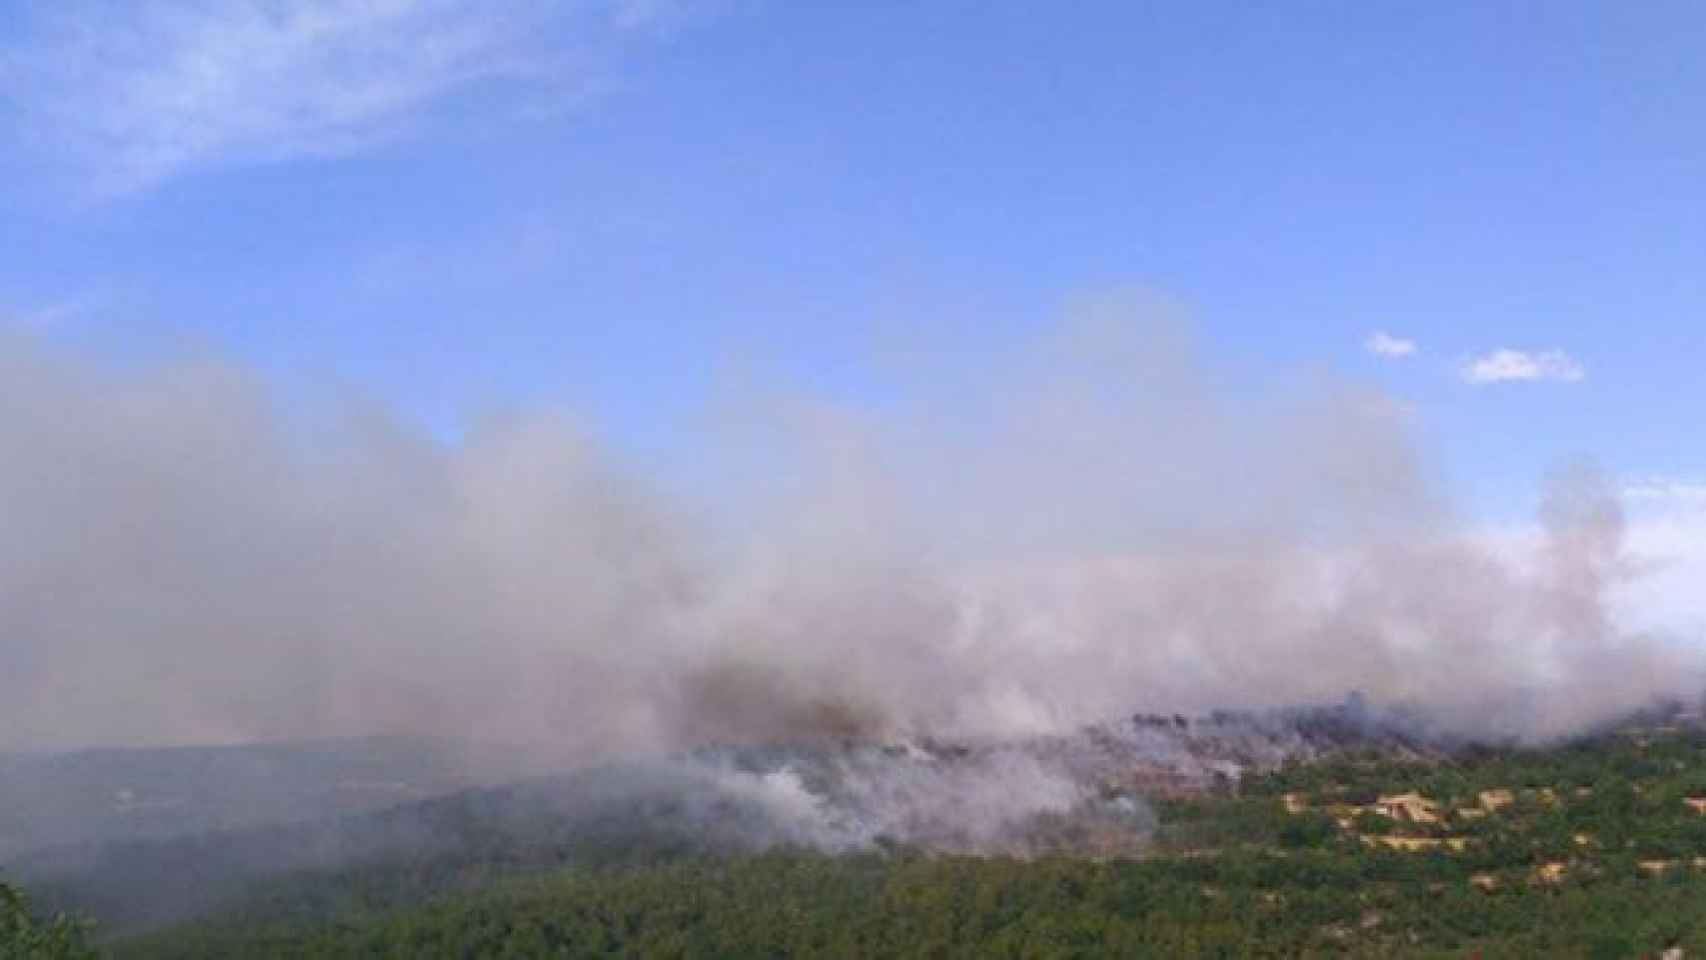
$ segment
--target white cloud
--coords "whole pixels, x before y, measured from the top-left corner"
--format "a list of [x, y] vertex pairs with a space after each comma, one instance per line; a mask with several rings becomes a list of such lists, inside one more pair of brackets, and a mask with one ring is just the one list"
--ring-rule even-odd
[[1485, 355], [1471, 359], [1460, 367], [1460, 376], [1469, 383], [1478, 384], [1519, 381], [1552, 381], [1573, 382], [1583, 380], [1587, 372], [1580, 363], [1561, 350], [1555, 349], [1538, 352], [1529, 352], [1511, 349], [1497, 349]]
[[1414, 340], [1394, 336], [1384, 331], [1375, 331], [1365, 339], [1364, 346], [1370, 352], [1379, 356], [1395, 358], [1409, 356], [1415, 353], [1417, 348]]
[[669, 12], [672, 5], [621, 0], [581, 0], [554, 4], [536, 0], [489, 4], [461, 0], [162, 0], [148, 3], [75, 0], [33, 6], [20, 33], [0, 51], [0, 97], [16, 106], [21, 123], [20, 138], [55, 166], [71, 167], [96, 196], [140, 189], [181, 173], [225, 163], [344, 153], [414, 130], [431, 108], [480, 84], [509, 83], [554, 103], [581, 98], [595, 85], [590, 51]]

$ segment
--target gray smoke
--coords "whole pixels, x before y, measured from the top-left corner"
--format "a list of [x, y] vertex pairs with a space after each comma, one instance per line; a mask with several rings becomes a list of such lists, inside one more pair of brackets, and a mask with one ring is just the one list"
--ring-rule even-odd
[[632, 466], [574, 419], [548, 411], [492, 420], [453, 444], [418, 433], [369, 404], [331, 400], [314, 416], [287, 414], [255, 374], [208, 356], [121, 371], [18, 335], [0, 343], [0, 749], [248, 740], [406, 732], [543, 744], [567, 756], [828, 734], [878, 737], [1039, 735], [1136, 709], [1189, 710], [1335, 699], [1352, 688], [1466, 731], [1540, 738], [1569, 732], [1664, 696], [1697, 697], [1701, 662], [1654, 638], [1624, 634], [1606, 612], [1607, 592], [1625, 575], [1617, 501], [1585, 467], [1559, 475], [1541, 513], [1547, 544], [1531, 564], [1496, 556], [1452, 517], [1397, 405], [1378, 393], [1324, 378], [1258, 392], [1222, 389], [1165, 309], [1116, 298], [1079, 307], [1062, 331], [971, 375], [918, 377], [898, 413], [846, 411], [818, 398], [743, 396], [694, 443], [693, 467], [658, 476]]

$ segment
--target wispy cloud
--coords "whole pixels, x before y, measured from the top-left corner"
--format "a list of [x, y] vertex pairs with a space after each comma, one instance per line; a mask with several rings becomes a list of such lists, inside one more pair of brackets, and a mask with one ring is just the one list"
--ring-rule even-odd
[[1360, 415], [1373, 422], [1400, 425], [1413, 421], [1418, 413], [1418, 407], [1414, 402], [1385, 394], [1375, 393], [1359, 397], [1355, 408]]
[[1364, 345], [1367, 350], [1375, 355], [1393, 358], [1406, 357], [1416, 353], [1417, 346], [1414, 340], [1398, 337], [1383, 331], [1375, 331], [1365, 339]]
[[166, 0], [145, 3], [72, 0], [33, 7], [0, 53], [0, 101], [10, 101], [21, 121], [22, 140], [57, 166], [73, 168], [91, 192], [103, 195], [137, 190], [185, 172], [228, 163], [349, 152], [417, 128], [432, 107], [483, 84], [507, 83], [555, 101], [573, 101], [595, 85], [588, 54], [624, 34], [676, 15], [676, 4], [630, 0], [584, 0], [560, 3], [526, 0], [497, 4], [449, 0]]
[[1650, 505], [1675, 508], [1706, 509], [1706, 479], [1660, 476], [1646, 476], [1631, 479], [1622, 486], [1622, 496], [1634, 505]]
[[101, 294], [87, 292], [75, 296], [30, 304], [9, 304], [0, 298], [0, 324], [26, 330], [39, 331], [63, 326], [104, 306], [106, 298]]
[[1583, 365], [1559, 349], [1531, 352], [1512, 349], [1499, 349], [1469, 360], [1461, 366], [1459, 372], [1462, 379], [1473, 384], [1488, 384], [1504, 382], [1535, 381], [1575, 382], [1585, 378], [1586, 372]]

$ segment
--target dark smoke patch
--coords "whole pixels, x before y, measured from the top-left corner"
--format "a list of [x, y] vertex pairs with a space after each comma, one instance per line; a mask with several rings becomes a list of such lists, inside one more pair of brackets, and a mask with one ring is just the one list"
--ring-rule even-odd
[[880, 709], [829, 690], [814, 692], [808, 685], [790, 679], [777, 669], [761, 663], [721, 662], [684, 674], [677, 687], [674, 713], [680, 742], [721, 744], [819, 738], [878, 740], [890, 727]]

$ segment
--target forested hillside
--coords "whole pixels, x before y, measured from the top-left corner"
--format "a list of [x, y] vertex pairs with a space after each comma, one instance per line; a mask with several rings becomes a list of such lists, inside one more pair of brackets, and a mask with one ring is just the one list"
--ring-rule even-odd
[[[1706, 740], [1696, 730], [1638, 730], [1545, 750], [1473, 748], [1444, 759], [1400, 758], [1388, 751], [1360, 751], [1247, 777], [1235, 786], [1158, 801], [1159, 826], [1146, 852], [1137, 858], [947, 856], [893, 846], [838, 856], [798, 849], [729, 857], [666, 849], [644, 858], [504, 871], [454, 857], [330, 874], [304, 874], [257, 889], [240, 906], [201, 921], [111, 944], [117, 956], [880, 956], [1541, 956], [1706, 956]], [[1067, 840], [1077, 825], [1055, 823]]]

